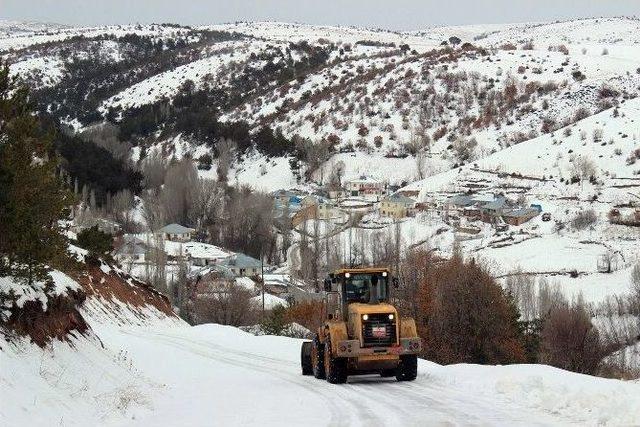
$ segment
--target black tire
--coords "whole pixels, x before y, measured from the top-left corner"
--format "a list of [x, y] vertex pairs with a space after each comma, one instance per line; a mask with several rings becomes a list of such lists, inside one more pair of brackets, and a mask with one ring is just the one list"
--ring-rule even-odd
[[400, 361], [396, 373], [396, 379], [399, 381], [412, 381], [416, 379], [417, 375], [417, 355], [405, 355], [400, 357]]
[[312, 365], [312, 371], [315, 378], [320, 379], [325, 379], [324, 355], [323, 346], [320, 342], [318, 337], [316, 336], [312, 343], [312, 351], [311, 355]]
[[311, 356], [312, 346], [312, 342], [303, 342], [301, 348], [301, 363], [302, 375], [309, 375], [313, 374], [313, 370]]
[[328, 339], [325, 343], [325, 357], [324, 361], [325, 365], [325, 375], [328, 382], [332, 384], [342, 384], [347, 382], [347, 358], [335, 358], [331, 353], [331, 344]]
[[380, 372], [380, 376], [384, 378], [392, 377], [396, 375], [396, 369], [386, 369], [381, 371]]

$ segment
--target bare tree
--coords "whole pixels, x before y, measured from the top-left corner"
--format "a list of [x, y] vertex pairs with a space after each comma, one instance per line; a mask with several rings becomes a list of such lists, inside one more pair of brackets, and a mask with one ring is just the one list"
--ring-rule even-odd
[[605, 354], [599, 332], [591, 322], [591, 318], [583, 302], [579, 300], [571, 304], [564, 304], [551, 309], [545, 321], [541, 336], [542, 343], [541, 362], [564, 369], [587, 374], [595, 374], [598, 370]]
[[142, 168], [145, 184], [145, 188], [154, 190], [159, 188], [163, 185], [166, 173], [166, 164], [164, 159], [159, 152], [155, 152], [145, 159], [142, 164]]
[[517, 271], [508, 277], [505, 283], [505, 287], [518, 305], [522, 319], [528, 321], [536, 319], [539, 314], [537, 303], [535, 285], [535, 278], [531, 275], [525, 274], [521, 271]]
[[121, 224], [124, 230], [128, 232], [133, 232], [135, 227], [132, 210], [134, 206], [134, 197], [130, 190], [125, 189], [116, 193], [111, 199], [111, 210], [117, 222]]
[[306, 163], [307, 167], [305, 173], [305, 177], [310, 180], [312, 176], [322, 165], [328, 158], [330, 153], [330, 143], [324, 140], [316, 142], [314, 142], [308, 139], [296, 138], [295, 140], [296, 146], [300, 153], [302, 153], [302, 160]]
[[160, 197], [152, 191], [143, 197], [143, 216], [149, 230], [153, 231], [157, 230], [166, 224], [165, 211]]
[[470, 161], [474, 159], [476, 155], [476, 149], [478, 144], [475, 138], [473, 138], [466, 140], [459, 138], [454, 141], [452, 145], [453, 153], [455, 157], [458, 162], [463, 163]]
[[538, 284], [538, 293], [537, 304], [538, 312], [536, 318], [543, 318], [549, 315], [552, 309], [566, 304], [566, 300], [560, 288], [557, 284], [550, 284], [545, 277], [539, 279]]
[[345, 163], [342, 161], [338, 161], [332, 165], [332, 166], [329, 178], [329, 188], [335, 190], [339, 190], [342, 186], [342, 178], [345, 172]]
[[202, 179], [198, 179], [192, 192], [191, 206], [188, 213], [188, 218], [190, 223], [195, 225], [199, 229], [206, 229], [216, 223], [223, 215], [225, 199], [224, 194], [224, 189], [217, 181]]
[[597, 167], [595, 163], [589, 158], [581, 155], [577, 156], [575, 154], [571, 156], [570, 161], [569, 171], [572, 177], [572, 178], [580, 180], [582, 182], [585, 180], [593, 179], [597, 177]]
[[631, 276], [632, 296], [632, 311], [638, 318], [638, 327], [640, 330], [640, 261], [632, 268]]
[[219, 285], [218, 286], [215, 294], [205, 297], [198, 297], [193, 303], [194, 319], [194, 323], [198, 324], [203, 323], [216, 323], [224, 325], [241, 326], [252, 324], [257, 320], [258, 314], [258, 307], [254, 300], [252, 300], [253, 294], [249, 290], [237, 285], [234, 281], [229, 281]]
[[169, 166], [165, 179], [165, 183], [162, 192], [162, 200], [165, 211], [165, 219], [170, 222], [174, 222], [182, 224], [189, 224], [190, 214], [194, 204], [194, 200], [198, 198], [197, 193], [200, 189], [197, 170], [190, 157], [186, 157], [181, 160]]
[[218, 181], [227, 183], [229, 171], [233, 163], [237, 149], [237, 144], [232, 140], [227, 138], [223, 138], [216, 144], [217, 158], [217, 171]]
[[147, 236], [147, 247], [150, 249], [146, 256], [147, 261], [146, 264], [146, 279], [153, 287], [166, 295], [170, 294], [166, 276], [167, 258], [165, 251], [164, 239], [162, 233], [149, 233]]
[[427, 156], [425, 152], [423, 151], [418, 151], [420, 152], [416, 153], [415, 159], [416, 169], [416, 177], [419, 181], [420, 180], [424, 179], [426, 174], [426, 168]]

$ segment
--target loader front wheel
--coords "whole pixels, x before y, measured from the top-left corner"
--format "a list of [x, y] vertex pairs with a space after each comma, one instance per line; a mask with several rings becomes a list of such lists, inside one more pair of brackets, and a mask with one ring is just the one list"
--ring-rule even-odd
[[331, 350], [331, 344], [328, 339], [325, 344], [324, 353], [325, 376], [328, 382], [334, 384], [342, 384], [347, 382], [347, 359], [334, 357]]
[[311, 359], [312, 353], [312, 342], [303, 342], [301, 349], [301, 363], [302, 375], [309, 375], [313, 374], [312, 357]]
[[324, 379], [325, 377], [324, 357], [323, 344], [320, 342], [318, 337], [316, 336], [312, 343], [311, 353], [312, 371], [315, 378], [320, 379]]
[[400, 357], [400, 361], [396, 373], [396, 379], [399, 381], [412, 381], [416, 379], [417, 375], [417, 355], [404, 355]]

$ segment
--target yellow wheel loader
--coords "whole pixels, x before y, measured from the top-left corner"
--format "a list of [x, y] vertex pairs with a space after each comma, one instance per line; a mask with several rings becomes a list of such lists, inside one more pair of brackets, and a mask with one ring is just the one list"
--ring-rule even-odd
[[301, 363], [303, 375], [313, 375], [319, 379], [325, 379], [333, 384], [346, 383], [348, 375], [379, 374], [384, 377], [395, 376], [398, 381], [413, 381], [417, 374], [417, 355], [421, 350], [421, 340], [417, 334], [415, 320], [405, 317], [401, 319], [394, 306], [389, 303], [390, 285], [397, 288], [397, 279], [391, 277], [388, 268], [352, 268], [337, 270], [324, 280], [325, 297], [323, 307], [323, 325], [317, 330], [313, 341], [303, 342], [301, 350]]

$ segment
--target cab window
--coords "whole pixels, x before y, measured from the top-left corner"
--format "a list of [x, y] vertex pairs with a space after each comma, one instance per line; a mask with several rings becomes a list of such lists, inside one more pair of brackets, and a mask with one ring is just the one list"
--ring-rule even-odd
[[387, 298], [387, 283], [386, 278], [380, 274], [351, 274], [351, 276], [345, 279], [345, 298], [347, 303], [356, 302], [367, 303], [372, 302], [385, 301]]

